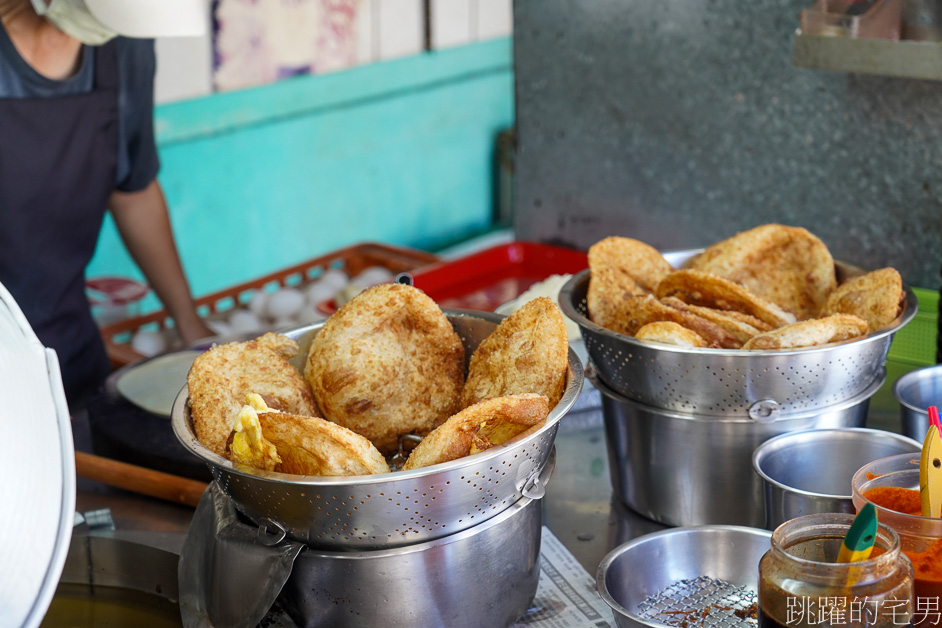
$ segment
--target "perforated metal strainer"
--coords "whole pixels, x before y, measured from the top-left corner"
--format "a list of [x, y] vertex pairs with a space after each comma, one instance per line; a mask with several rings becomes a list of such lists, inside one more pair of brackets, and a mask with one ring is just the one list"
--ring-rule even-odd
[[[202, 446], [195, 436], [188, 406], [188, 390], [184, 386], [174, 402], [171, 419], [175, 435], [186, 448], [206, 462], [219, 486], [232, 500], [238, 510], [258, 525], [265, 542], [275, 543], [286, 537], [323, 549], [374, 549], [404, 546], [440, 538], [474, 526], [502, 512], [522, 497], [541, 498], [544, 490], [539, 476], [553, 448], [559, 420], [570, 410], [582, 388], [584, 367], [570, 348], [567, 384], [561, 401], [552, 409], [544, 427], [523, 438], [452, 462], [423, 469], [381, 475], [328, 478], [292, 475], [238, 467]], [[466, 348], [466, 360], [504, 317], [478, 311], [444, 310]], [[285, 333], [299, 343], [301, 349], [293, 364], [300, 369], [311, 342], [324, 323]]]
[[[630, 399], [656, 408], [707, 416], [748, 416], [757, 420], [774, 420], [776, 416], [828, 407], [859, 395], [880, 378], [893, 335], [913, 318], [918, 306], [911, 288], [904, 285], [906, 298], [903, 311], [892, 326], [855, 341], [805, 349], [777, 351], [751, 351], [678, 347], [643, 342], [598, 326], [588, 318], [586, 298], [590, 274], [587, 270], [572, 277], [560, 292], [559, 303], [563, 312], [580, 326], [588, 354], [597, 369], [600, 379], [616, 392]], [[699, 251], [686, 251], [664, 255], [677, 268]], [[838, 279], [861, 274], [859, 269], [837, 262]]]

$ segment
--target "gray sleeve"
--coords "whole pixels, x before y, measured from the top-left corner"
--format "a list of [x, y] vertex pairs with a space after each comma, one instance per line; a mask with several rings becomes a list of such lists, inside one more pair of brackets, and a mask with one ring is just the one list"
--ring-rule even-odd
[[119, 142], [116, 181], [116, 189], [125, 192], [140, 191], [156, 178], [159, 168], [159, 161], [154, 137], [153, 104], [156, 61], [153, 39], [118, 38], [118, 75]]

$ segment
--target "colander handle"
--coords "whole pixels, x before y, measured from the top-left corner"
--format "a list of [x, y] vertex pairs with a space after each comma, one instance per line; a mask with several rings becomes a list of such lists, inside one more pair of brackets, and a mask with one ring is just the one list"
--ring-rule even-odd
[[773, 399], [764, 399], [754, 403], [749, 407], [748, 412], [750, 418], [759, 423], [770, 423], [778, 419], [781, 413], [781, 408], [779, 403]]
[[546, 489], [545, 485], [541, 479], [541, 470], [537, 469], [527, 479], [521, 491], [521, 493], [524, 497], [535, 500], [543, 499]]
[[[278, 523], [270, 519], [266, 518], [258, 528], [257, 537], [260, 543], [266, 546], [271, 547], [275, 546], [282, 542], [286, 537], [286, 530]], [[275, 529], [274, 534], [269, 531], [270, 527]]]

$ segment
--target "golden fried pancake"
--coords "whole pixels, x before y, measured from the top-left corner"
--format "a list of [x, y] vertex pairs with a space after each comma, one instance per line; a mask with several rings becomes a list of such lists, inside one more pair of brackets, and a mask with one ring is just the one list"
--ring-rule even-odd
[[743, 344], [731, 334], [718, 325], [697, 315], [672, 307], [660, 301], [651, 295], [628, 297], [617, 308], [614, 324], [608, 329], [634, 337], [642, 327], [651, 323], [666, 321], [676, 323], [698, 334], [712, 348], [738, 348]]
[[534, 393], [546, 396], [552, 408], [559, 402], [565, 388], [568, 363], [568, 338], [562, 315], [557, 305], [547, 297], [539, 297], [532, 300], [506, 318], [479, 344], [470, 360], [467, 379], [461, 395], [461, 407], [467, 407], [485, 398], [528, 393]]
[[905, 295], [899, 273], [894, 268], [883, 268], [848, 280], [836, 288], [828, 297], [820, 313], [821, 317], [836, 313], [853, 314], [867, 321], [870, 331], [877, 331], [890, 325], [899, 315]]
[[411, 453], [403, 467], [403, 471], [425, 467], [457, 459], [504, 443], [528, 431], [542, 425], [549, 413], [550, 403], [545, 396], [533, 394], [522, 394], [509, 396], [488, 398], [464, 409], [450, 418], [421, 441]]
[[688, 269], [676, 271], [667, 276], [657, 287], [656, 294], [659, 298], [676, 297], [689, 304], [717, 309], [741, 312], [762, 320], [775, 328], [795, 322], [795, 316], [776, 305], [757, 296], [741, 285], [706, 272]]
[[586, 296], [589, 318], [596, 324], [602, 327], [609, 328], [614, 324], [617, 317], [618, 305], [625, 299], [632, 296], [641, 296], [648, 293], [636, 283], [627, 272], [616, 268], [605, 266], [591, 267], [589, 283]]
[[284, 473], [319, 476], [348, 476], [390, 473], [386, 460], [369, 440], [344, 427], [322, 419], [277, 412], [265, 412], [258, 415], [264, 437], [276, 447], [281, 462], [274, 470]]
[[706, 341], [696, 333], [676, 323], [667, 321], [649, 323], [641, 327], [635, 335], [638, 340], [650, 342], [657, 342], [681, 346], [698, 347], [707, 347]]
[[598, 268], [607, 268], [616, 269], [627, 274], [642, 288], [647, 292], [653, 292], [657, 285], [673, 268], [661, 255], [658, 251], [649, 245], [631, 238], [612, 236], [599, 241], [590, 247], [587, 254], [589, 266], [593, 273]]
[[264, 437], [257, 412], [270, 410], [259, 395], [254, 393], [249, 393], [246, 397], [246, 403], [239, 412], [235, 421], [226, 446], [226, 454], [231, 462], [266, 470], [273, 471], [282, 462], [274, 445]]
[[772, 331], [757, 335], [742, 346], [743, 350], [771, 350], [809, 347], [848, 340], [861, 337], [867, 333], [867, 322], [857, 316], [846, 314], [835, 314], [824, 318], [801, 321]]
[[805, 320], [816, 316], [830, 293], [836, 285], [834, 262], [825, 244], [806, 229], [775, 224], [767, 224], [739, 233], [732, 237], [712, 245], [688, 264], [689, 268], [713, 274], [744, 286], [758, 297], [776, 304], [794, 314], [798, 320]]
[[718, 325], [732, 335], [741, 342], [745, 342], [762, 331], [770, 331], [772, 327], [759, 319], [740, 312], [721, 310], [688, 304], [675, 297], [667, 297], [660, 300], [665, 304], [675, 308], [704, 318]]
[[219, 455], [225, 455], [225, 446], [234, 422], [248, 393], [253, 392], [262, 396], [270, 407], [302, 415], [316, 416], [317, 412], [310, 388], [298, 371], [286, 359], [298, 352], [298, 345], [291, 339], [279, 334], [268, 333], [252, 341], [224, 344], [213, 347], [195, 359], [187, 378], [192, 417], [197, 439], [206, 447]]
[[384, 454], [397, 450], [399, 436], [408, 433], [425, 435], [457, 410], [464, 378], [464, 346], [440, 307], [420, 290], [410, 286], [395, 283], [378, 285], [359, 294], [330, 317], [312, 341], [304, 372], [324, 417], [367, 438]]

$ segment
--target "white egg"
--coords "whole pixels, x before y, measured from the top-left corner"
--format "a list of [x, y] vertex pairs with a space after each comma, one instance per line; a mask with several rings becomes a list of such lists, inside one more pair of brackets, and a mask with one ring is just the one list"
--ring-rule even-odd
[[163, 352], [166, 348], [166, 341], [161, 333], [157, 331], [140, 330], [133, 335], [131, 342], [131, 347], [138, 353], [147, 357], [153, 356]]
[[224, 321], [220, 320], [207, 320], [206, 324], [217, 336], [227, 336], [232, 333], [232, 329], [230, 325]]
[[281, 288], [269, 296], [266, 311], [267, 315], [274, 320], [278, 320], [289, 319], [297, 315], [305, 303], [305, 296], [301, 291], [293, 288]]
[[228, 322], [231, 328], [232, 333], [238, 334], [258, 331], [262, 328], [262, 323], [258, 316], [251, 311], [238, 309], [232, 312], [229, 317]]
[[342, 270], [335, 268], [331, 268], [322, 273], [318, 278], [318, 281], [326, 284], [332, 287], [334, 291], [338, 290], [347, 284], [350, 280], [347, 274]]
[[258, 317], [260, 318], [266, 315], [267, 306], [269, 298], [269, 294], [263, 291], [257, 291], [251, 298], [248, 303], [248, 309]]
[[387, 268], [380, 266], [369, 266], [352, 279], [352, 282], [364, 288], [365, 288], [390, 281], [394, 278], [394, 274]]
[[290, 317], [292, 318], [286, 318], [278, 319], [273, 322], [272, 327], [275, 330], [281, 330], [298, 327], [299, 324], [296, 318]]
[[334, 303], [337, 308], [340, 308], [365, 289], [357, 284], [351, 283], [337, 291], [334, 297]]
[[327, 318], [327, 316], [318, 310], [314, 304], [307, 304], [299, 313], [297, 317], [298, 322], [301, 326], [318, 322]]
[[317, 280], [306, 287], [305, 292], [309, 305], [315, 306], [320, 303], [327, 300], [332, 299], [335, 293], [339, 288], [333, 286], [329, 281]]

